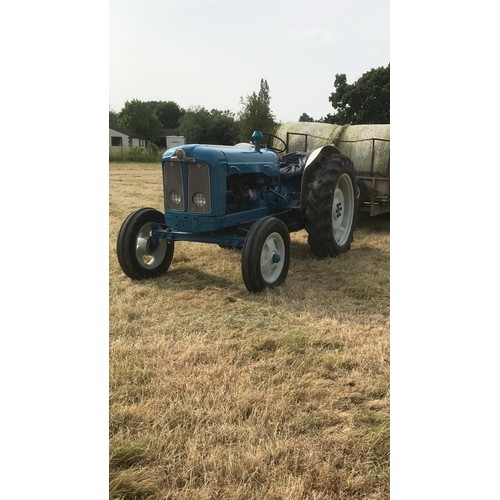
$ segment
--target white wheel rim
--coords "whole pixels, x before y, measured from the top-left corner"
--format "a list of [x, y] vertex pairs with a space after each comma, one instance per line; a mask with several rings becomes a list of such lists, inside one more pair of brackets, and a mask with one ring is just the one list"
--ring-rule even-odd
[[285, 245], [282, 237], [278, 232], [273, 232], [268, 236], [263, 245], [260, 258], [260, 268], [262, 277], [266, 283], [271, 284], [278, 279], [283, 269], [285, 261]]
[[341, 246], [347, 242], [351, 231], [353, 219], [355, 198], [353, 186], [351, 178], [348, 174], [342, 174], [337, 183], [334, 194], [332, 208], [332, 224], [333, 236], [337, 244]]
[[153, 246], [151, 237], [152, 235], [152, 223], [148, 223], [143, 225], [137, 235], [135, 251], [138, 263], [145, 269], [155, 269], [161, 264], [166, 254], [167, 248], [167, 241], [160, 239], [157, 246]]

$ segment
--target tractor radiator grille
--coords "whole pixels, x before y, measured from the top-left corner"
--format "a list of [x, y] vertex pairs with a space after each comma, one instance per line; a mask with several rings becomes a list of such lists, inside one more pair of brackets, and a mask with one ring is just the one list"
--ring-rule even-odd
[[194, 162], [187, 164], [177, 161], [166, 161], [163, 166], [163, 179], [165, 204], [167, 209], [180, 212], [188, 211], [193, 213], [206, 214], [211, 212], [210, 168], [206, 164]]
[[164, 178], [163, 182], [164, 188], [164, 196], [166, 205], [168, 209], [178, 211], [184, 211], [185, 207], [184, 196], [184, 190], [182, 174], [182, 166], [180, 162], [165, 162], [163, 172]]

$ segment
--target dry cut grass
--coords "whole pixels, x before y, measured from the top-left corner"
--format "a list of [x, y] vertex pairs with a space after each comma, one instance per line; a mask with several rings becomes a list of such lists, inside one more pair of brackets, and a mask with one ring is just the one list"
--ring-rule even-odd
[[305, 231], [292, 234], [292, 258], [288, 279], [282, 288], [255, 295], [247, 293], [241, 278], [240, 253], [206, 244], [177, 243], [173, 263], [167, 274], [151, 281], [133, 282], [120, 271], [115, 252], [116, 237], [123, 219], [133, 210], [147, 205], [163, 210], [160, 165], [143, 164], [110, 164], [110, 499], [116, 499], [373, 499], [389, 499], [389, 219], [360, 220], [351, 251], [335, 259], [317, 260], [310, 252]]

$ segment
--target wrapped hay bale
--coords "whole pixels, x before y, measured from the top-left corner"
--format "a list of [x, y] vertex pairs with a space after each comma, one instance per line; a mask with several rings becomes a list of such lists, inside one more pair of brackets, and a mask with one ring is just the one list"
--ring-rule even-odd
[[351, 125], [344, 128], [338, 138], [334, 143], [342, 153], [347, 156], [352, 160], [358, 176], [368, 175], [375, 176], [389, 177], [390, 139], [390, 124], [375, 124], [373, 125]]
[[[366, 201], [371, 200], [371, 203], [388, 203], [390, 191], [390, 124], [374, 124], [372, 125], [353, 125], [345, 127], [335, 144], [342, 153], [350, 158], [355, 168], [358, 180], [358, 185], [362, 191], [362, 198]], [[371, 213], [375, 215], [374, 209], [372, 205]], [[385, 208], [381, 211], [389, 210]]]
[[288, 122], [281, 125], [275, 134], [287, 144], [287, 132], [288, 134], [288, 151], [291, 152], [297, 151], [310, 152], [318, 148], [328, 144], [333, 144], [343, 130], [343, 126], [331, 124], [311, 122]]

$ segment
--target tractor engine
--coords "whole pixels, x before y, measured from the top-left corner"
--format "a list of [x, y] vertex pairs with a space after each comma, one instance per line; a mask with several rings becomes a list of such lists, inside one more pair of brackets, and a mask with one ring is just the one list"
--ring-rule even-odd
[[266, 194], [270, 194], [271, 184], [271, 180], [264, 175], [254, 174], [244, 174], [242, 175], [235, 174], [227, 176], [226, 203], [226, 213], [233, 213], [253, 209], [266, 204]]

